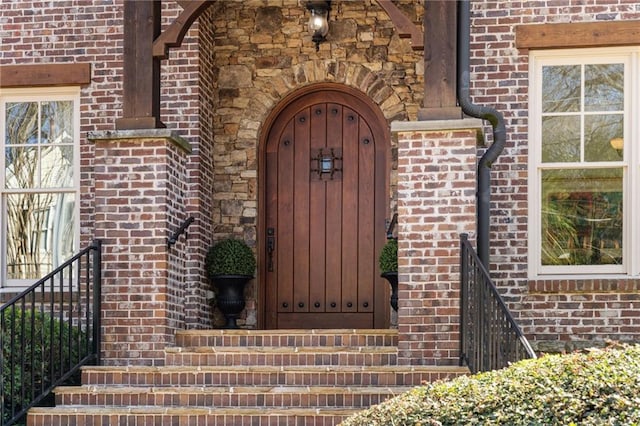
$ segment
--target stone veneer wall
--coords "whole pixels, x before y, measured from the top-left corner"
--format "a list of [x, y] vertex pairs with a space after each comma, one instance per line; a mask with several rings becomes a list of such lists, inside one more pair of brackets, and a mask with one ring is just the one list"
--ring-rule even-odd
[[399, 281], [398, 338], [399, 364], [414, 364], [456, 365], [459, 359], [460, 233], [467, 233], [474, 240], [475, 230], [476, 157], [478, 134], [483, 125], [480, 120], [466, 119], [428, 122], [394, 123], [392, 129], [398, 136], [398, 253]]
[[[265, 119], [284, 97], [299, 88], [313, 83], [332, 82], [355, 88], [370, 96], [378, 105], [389, 122], [396, 120], [415, 120], [423, 97], [423, 67], [422, 52], [414, 52], [408, 40], [400, 40], [388, 16], [374, 0], [340, 1], [332, 4], [330, 28], [327, 42], [321, 44], [317, 53], [306, 28], [308, 13], [297, 1], [276, 2], [249, 1], [243, 2], [220, 2], [208, 9], [200, 20], [200, 51], [207, 66], [201, 68], [201, 91], [206, 90], [207, 104], [203, 103], [202, 108], [213, 121], [201, 123], [213, 134], [214, 144], [209, 166], [213, 172], [213, 196], [211, 220], [215, 239], [233, 235], [244, 239], [255, 247], [258, 218], [258, 168], [257, 147]], [[257, 327], [257, 288], [255, 279], [245, 292], [248, 299], [244, 315], [239, 321], [242, 326]], [[423, 8], [422, 1], [399, 1], [400, 6], [413, 21], [420, 22]], [[391, 211], [395, 211], [396, 175], [396, 145], [392, 140], [393, 162], [389, 200]]]

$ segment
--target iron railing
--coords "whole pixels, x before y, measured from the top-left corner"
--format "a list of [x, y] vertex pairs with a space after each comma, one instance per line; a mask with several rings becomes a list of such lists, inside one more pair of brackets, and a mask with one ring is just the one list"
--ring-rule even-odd
[[187, 228], [195, 221], [195, 217], [188, 217], [181, 225], [167, 240], [167, 244], [169, 248], [173, 245], [176, 244], [178, 239], [180, 235], [185, 234], [186, 234]]
[[29, 408], [44, 402], [54, 388], [78, 376], [81, 365], [100, 364], [101, 243], [98, 239], [89, 246], [23, 292], [15, 296], [0, 308], [0, 370], [3, 377], [0, 381], [1, 409], [0, 426], [7, 426], [23, 422]]
[[466, 234], [461, 234], [461, 282], [460, 323], [460, 365], [466, 364], [473, 373], [504, 368], [512, 363], [529, 358], [536, 358], [535, 353], [501, 297], [487, 270], [484, 266], [470, 243]]

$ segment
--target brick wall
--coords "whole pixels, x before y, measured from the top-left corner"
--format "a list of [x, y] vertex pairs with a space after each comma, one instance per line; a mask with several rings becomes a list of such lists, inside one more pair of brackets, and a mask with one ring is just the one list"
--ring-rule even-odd
[[95, 237], [103, 241], [102, 327], [103, 331], [102, 356], [106, 364], [162, 364], [164, 360], [164, 348], [173, 343], [175, 330], [185, 328], [185, 268], [181, 254], [184, 244], [180, 239], [176, 245], [169, 247], [167, 238], [178, 219], [183, 215], [181, 203], [184, 196], [187, 144], [163, 131], [153, 138], [146, 130], [118, 139], [113, 139], [109, 133], [95, 133]]
[[515, 49], [515, 26], [522, 24], [600, 21], [640, 19], [640, 2], [627, 0], [587, 1], [574, 0], [535, 1], [472, 1], [471, 62], [472, 98], [477, 103], [494, 106], [505, 115], [507, 129], [507, 143], [504, 151], [492, 168], [491, 241], [491, 264], [492, 274], [510, 306], [519, 318], [525, 332], [535, 345], [547, 350], [554, 349], [560, 350], [593, 343], [611, 337], [627, 340], [637, 340], [640, 335], [640, 313], [632, 314], [639, 307], [640, 297], [634, 289], [638, 287], [638, 279], [613, 280], [618, 284], [611, 286], [608, 280], [579, 280], [573, 279], [529, 282], [527, 278], [527, 233], [528, 210], [527, 196], [528, 166], [528, 51]]
[[[94, 147], [85, 139], [86, 131], [113, 129], [114, 118], [119, 114], [121, 89], [122, 14], [120, 5], [112, 1], [94, 5], [86, 2], [71, 1], [49, 2], [0, 2], [0, 65], [40, 64], [49, 63], [85, 62], [91, 63], [91, 85], [82, 88], [80, 109], [81, 115], [81, 182], [80, 210], [81, 214], [81, 244], [84, 248], [93, 238], [94, 207], [93, 202], [94, 194], [93, 167]], [[76, 19], [81, 13], [86, 19]]]
[[210, 160], [213, 156], [213, 126], [215, 114], [213, 95], [213, 88], [215, 81], [206, 73], [200, 71], [212, 68], [214, 35], [211, 31], [200, 31], [201, 23], [206, 29], [211, 19], [212, 7], [208, 12], [201, 16], [196, 24], [198, 29], [197, 37], [198, 43], [198, 104], [199, 108], [198, 125], [193, 128], [199, 131], [198, 143], [192, 143], [192, 152], [187, 163], [187, 178], [190, 183], [189, 187], [188, 204], [186, 208], [190, 215], [199, 218], [189, 228], [189, 234], [194, 233], [188, 240], [189, 255], [185, 272], [189, 282], [193, 287], [186, 295], [185, 308], [187, 318], [199, 318], [199, 324], [190, 324], [191, 327], [210, 327], [213, 323], [210, 295], [210, 285], [204, 274], [203, 266], [207, 248], [212, 240], [213, 229], [214, 225], [211, 219], [213, 188], [213, 164]]
[[[82, 62], [91, 64], [91, 84], [81, 89], [80, 178], [80, 216], [81, 247], [85, 247], [95, 236], [95, 207], [94, 146], [86, 137], [88, 132], [112, 131], [115, 127], [115, 120], [121, 116], [123, 24], [122, 0], [109, 0], [97, 2], [83, 0], [61, 1], [52, 2], [26, 1], [0, 3], [0, 65]], [[173, 251], [180, 250], [179, 260], [171, 264], [177, 268], [172, 273], [181, 276], [186, 299], [184, 313], [187, 327], [210, 326], [211, 316], [206, 300], [207, 284], [200, 266], [204, 258], [205, 245], [202, 241], [211, 239], [210, 208], [206, 200], [211, 197], [210, 186], [200, 183], [201, 167], [208, 167], [200, 161], [200, 143], [199, 116], [200, 112], [198, 26], [196, 21], [186, 36], [182, 46], [170, 50], [169, 58], [162, 63], [161, 104], [162, 121], [170, 128], [175, 130], [193, 146], [193, 152], [188, 157], [188, 174], [183, 179], [182, 202], [174, 207], [181, 210], [166, 231], [171, 233], [180, 226], [179, 218], [193, 216], [196, 220], [189, 230], [187, 243]], [[165, 28], [181, 9], [175, 2], [163, 2], [163, 24]]]
[[396, 123], [395, 130], [398, 135], [398, 244], [399, 292], [398, 326], [399, 336], [399, 363], [453, 365], [459, 360], [459, 293], [460, 233], [475, 234], [475, 210], [477, 133], [482, 125], [481, 121], [468, 119], [439, 122]]
[[[170, 259], [172, 280], [182, 280], [176, 298], [185, 298], [184, 327], [207, 327], [214, 321], [206, 301], [207, 283], [202, 272], [204, 253], [213, 240], [233, 233], [255, 245], [258, 216], [257, 145], [265, 116], [288, 94], [300, 86], [329, 80], [358, 88], [377, 102], [388, 121], [414, 121], [423, 96], [423, 64], [420, 52], [413, 52], [407, 40], [399, 39], [386, 13], [372, 0], [334, 2], [329, 40], [316, 51], [306, 31], [306, 11], [296, 2], [216, 2], [190, 30], [180, 48], [171, 49], [169, 59], [163, 61], [162, 86], [162, 121], [192, 144], [192, 152], [186, 156], [182, 202], [175, 205], [166, 233], [179, 226], [180, 218], [195, 217], [188, 240], [179, 242], [175, 259]], [[631, 313], [638, 307], [636, 280], [622, 280], [620, 286], [603, 286], [603, 281], [594, 281], [593, 289], [576, 280], [565, 280], [549, 290], [538, 290], [547, 282], [528, 282], [527, 271], [528, 52], [515, 49], [514, 26], [529, 23], [640, 19], [640, 5], [635, 1], [542, 0], [538, 1], [473, 1], [472, 54], [472, 97], [475, 102], [494, 106], [505, 115], [508, 131], [507, 146], [492, 171], [492, 271], [507, 301], [523, 322], [526, 334], [535, 339], [563, 342], [578, 339], [603, 339], [610, 330], [623, 338], [635, 338], [640, 332], [638, 321]], [[63, 62], [91, 62], [93, 82], [81, 90], [81, 230], [83, 245], [96, 235], [95, 208], [94, 146], [85, 139], [88, 131], [113, 131], [115, 119], [120, 116], [122, 77], [122, 0], [93, 2], [80, 0], [47, 2], [25, 1], [0, 2], [0, 65]], [[405, 0], [396, 2], [413, 21], [419, 21], [423, 11], [422, 0]], [[241, 324], [256, 326], [256, 288], [250, 288], [247, 315]], [[163, 2], [164, 26], [181, 10], [174, 2]], [[394, 165], [389, 201], [394, 211], [397, 177]], [[431, 214], [428, 210], [414, 212], [418, 221]], [[577, 306], [583, 316], [570, 315]], [[393, 140], [394, 159], [398, 148]], [[626, 317], [618, 320], [611, 312]]]

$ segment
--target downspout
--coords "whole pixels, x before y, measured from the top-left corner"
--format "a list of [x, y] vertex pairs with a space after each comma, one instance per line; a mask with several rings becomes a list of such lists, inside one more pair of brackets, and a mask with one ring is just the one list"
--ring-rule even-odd
[[489, 269], [490, 200], [491, 187], [490, 176], [491, 167], [503, 150], [506, 140], [506, 130], [502, 114], [493, 108], [486, 106], [474, 104], [471, 99], [470, 92], [470, 0], [459, 0], [458, 5], [457, 32], [457, 92], [459, 105], [464, 113], [470, 116], [489, 121], [492, 125], [493, 142], [481, 158], [478, 165], [477, 182], [477, 250], [479, 258], [488, 271]]

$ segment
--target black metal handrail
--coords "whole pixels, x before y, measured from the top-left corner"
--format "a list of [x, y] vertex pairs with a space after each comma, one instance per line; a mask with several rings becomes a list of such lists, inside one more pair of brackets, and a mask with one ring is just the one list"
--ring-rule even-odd
[[189, 226], [195, 221], [195, 217], [188, 217], [181, 225], [167, 240], [167, 244], [169, 248], [173, 245], [176, 244], [178, 239], [181, 234], [186, 234], [186, 231]]
[[503, 368], [515, 362], [529, 358], [536, 358], [535, 353], [505, 304], [490, 276], [468, 239], [467, 234], [461, 234], [461, 283], [460, 324], [460, 365], [466, 364], [473, 373]]
[[22, 421], [30, 408], [43, 402], [55, 387], [64, 383], [78, 373], [81, 366], [100, 362], [101, 242], [96, 239], [91, 245], [77, 254], [43, 278], [10, 300], [0, 308], [0, 371], [2, 375], [0, 382], [1, 407], [0, 426], [8, 426]]

